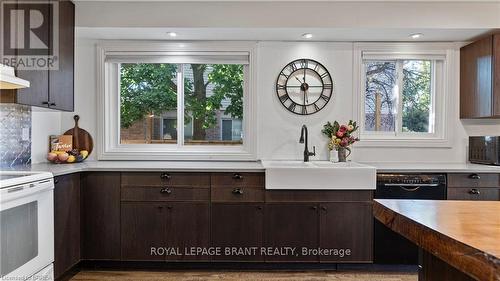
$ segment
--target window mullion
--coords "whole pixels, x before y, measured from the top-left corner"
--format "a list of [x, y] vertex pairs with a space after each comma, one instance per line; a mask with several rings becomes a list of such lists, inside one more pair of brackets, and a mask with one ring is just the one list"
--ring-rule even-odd
[[396, 83], [398, 92], [397, 93], [397, 109], [396, 130], [395, 135], [398, 136], [402, 133], [403, 109], [403, 81], [404, 77], [403, 68], [403, 61], [399, 60], [396, 63], [396, 67], [397, 79]]
[[178, 147], [184, 147], [184, 65], [179, 64], [177, 68], [178, 69], [177, 74], [177, 141]]

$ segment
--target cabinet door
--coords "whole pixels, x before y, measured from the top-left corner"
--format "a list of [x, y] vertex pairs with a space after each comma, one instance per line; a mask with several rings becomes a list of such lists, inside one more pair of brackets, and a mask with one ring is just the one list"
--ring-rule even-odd
[[57, 278], [62, 276], [66, 271], [70, 269], [80, 261], [80, 184], [80, 173], [57, 177], [55, 178], [54, 201], [54, 242], [55, 247], [54, 252], [54, 277]]
[[493, 37], [490, 36], [461, 48], [460, 53], [460, 118], [470, 118], [491, 117], [493, 113], [492, 110], [492, 67]]
[[194, 260], [203, 260], [208, 261], [211, 255], [193, 253], [192, 250], [208, 248], [210, 244], [210, 209], [208, 203], [180, 202], [167, 203], [168, 217], [166, 231], [166, 241], [165, 245], [167, 248], [171, 247], [180, 249], [181, 255], [167, 255], [166, 260], [181, 260], [185, 261]]
[[494, 106], [493, 104], [494, 115], [496, 116], [500, 116], [500, 34], [495, 34], [493, 37], [493, 93], [493, 100]]
[[90, 172], [82, 175], [82, 211], [83, 240], [82, 249], [82, 253], [83, 259], [98, 260], [120, 260], [120, 173], [108, 172]]
[[49, 70], [49, 108], [54, 109], [68, 111], [73, 111], [74, 107], [74, 41], [75, 19], [75, 9], [74, 4], [70, 1], [59, 1], [59, 47], [59, 66], [58, 70]]
[[447, 195], [447, 200], [467, 200], [488, 201], [500, 201], [500, 188], [480, 188], [472, 187], [470, 188], [448, 188]]
[[[48, 66], [41, 65], [43, 66], [38, 66], [36, 70], [20, 70], [18, 67], [16, 73], [17, 76], [30, 82], [30, 88], [17, 89], [17, 102], [21, 104], [30, 105], [40, 107], [48, 107], [49, 101], [49, 81], [48, 74], [49, 76]], [[50, 43], [51, 34], [50, 29], [53, 27], [48, 18], [44, 18], [41, 26], [37, 28], [34, 36], [27, 36], [30, 33], [24, 32], [24, 46], [18, 46], [16, 53], [19, 60], [24, 56], [28, 56], [28, 59], [35, 55], [38, 57], [45, 57], [44, 61], [46, 62], [49, 55], [48, 48], [44, 48], [39, 44], [44, 44], [48, 47]], [[25, 23], [28, 22], [26, 19], [30, 10], [37, 10], [46, 16], [52, 14], [52, 5], [42, 1], [39, 3], [24, 3], [18, 7], [24, 9]], [[29, 47], [37, 46], [41, 47], [34, 50]], [[23, 1], [17, 1], [20, 3]]]
[[[263, 245], [263, 204], [243, 203], [216, 203], [212, 204], [211, 219], [212, 247], [222, 247], [222, 255], [212, 258], [215, 260], [238, 261], [263, 261], [263, 257], [260, 254], [260, 249]], [[239, 249], [243, 250], [248, 249], [249, 252], [238, 252]], [[229, 249], [229, 253], [225, 252]]]
[[[302, 255], [302, 248], [313, 249], [318, 247], [319, 216], [316, 204], [306, 203], [278, 203], [276, 204], [266, 204], [265, 209], [265, 224], [264, 228], [266, 233], [265, 242], [266, 247], [270, 247], [274, 250], [282, 250], [283, 252], [273, 255], [266, 254], [265, 261], [285, 261], [289, 262], [318, 261], [317, 255]], [[286, 251], [289, 247], [294, 248], [295, 252]]]
[[167, 207], [162, 203], [140, 202], [123, 202], [121, 205], [121, 245], [122, 259], [130, 261], [144, 261], [165, 260], [165, 254], [157, 249], [165, 246]]
[[[326, 262], [372, 262], [373, 236], [373, 225], [372, 206], [370, 202], [337, 202], [333, 203], [324, 203], [320, 205], [320, 249], [331, 249], [327, 255], [320, 255], [320, 260]], [[338, 252], [333, 250], [338, 248]]]

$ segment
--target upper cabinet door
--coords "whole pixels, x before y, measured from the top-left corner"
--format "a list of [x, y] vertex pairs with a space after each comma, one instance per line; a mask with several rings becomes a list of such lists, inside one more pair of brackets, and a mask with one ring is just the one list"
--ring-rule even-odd
[[[18, 63], [13, 65], [16, 69], [17, 76], [31, 82], [30, 88], [18, 89], [15, 98], [16, 103], [65, 111], [74, 111], [74, 46], [75, 8], [73, 3], [69, 0], [34, 2], [19, 1], [13, 4], [6, 4], [6, 7], [12, 10], [5, 13], [16, 18], [9, 20], [15, 25], [7, 27], [8, 32], [18, 31], [10, 38], [14, 41], [7, 45], [15, 50], [14, 55]], [[53, 69], [48, 64], [54, 65]], [[57, 63], [56, 67], [53, 63]]]
[[477, 118], [494, 117], [496, 111], [493, 107], [493, 69], [494, 59], [493, 52], [494, 48], [493, 41], [493, 36], [489, 36], [485, 38], [470, 44], [460, 49], [460, 118]]
[[74, 4], [70, 1], [59, 1], [59, 38], [58, 42], [59, 62], [59, 66], [58, 70], [49, 70], [49, 107], [52, 109], [56, 109], [66, 111], [74, 111], [74, 37], [75, 15], [75, 9]]
[[493, 80], [493, 107], [494, 115], [500, 117], [500, 34], [493, 35], [493, 76], [492, 74]]
[[[24, 64], [26, 68], [18, 66], [16, 72], [17, 76], [30, 82], [30, 88], [17, 89], [17, 103], [41, 107], [49, 107], [48, 95], [49, 89], [48, 66], [45, 62], [48, 61], [49, 54], [48, 47], [50, 44], [50, 32], [52, 25], [50, 21], [51, 10], [53, 6], [44, 2], [38, 3], [25, 3], [18, 1], [15, 13], [8, 13], [16, 19], [10, 21], [16, 23], [15, 29], [10, 29], [11, 32], [17, 30], [17, 40], [13, 46], [15, 50], [18, 62], [24, 62], [23, 64], [18, 63], [20, 66]], [[41, 25], [35, 28], [29, 28], [31, 24], [31, 12], [35, 15], [41, 15], [42, 18]], [[37, 69], [33, 69], [33, 62], [30, 58], [41, 58], [35, 62]]]
[[462, 48], [460, 52], [460, 118], [475, 118], [488, 117], [492, 115], [492, 58], [493, 50], [492, 37], [490, 36], [468, 45]]

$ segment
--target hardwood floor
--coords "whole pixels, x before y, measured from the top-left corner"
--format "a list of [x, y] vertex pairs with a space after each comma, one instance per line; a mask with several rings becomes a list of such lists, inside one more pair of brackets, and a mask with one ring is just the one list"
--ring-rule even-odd
[[71, 279], [73, 281], [92, 281], [96, 280], [123, 281], [216, 281], [234, 281], [238, 280], [257, 281], [417, 281], [417, 274], [414, 272], [365, 272], [343, 271], [265, 271], [261, 272], [257, 271], [233, 271], [229, 272], [215, 271], [111, 271], [103, 271], [85, 270], [80, 272]]

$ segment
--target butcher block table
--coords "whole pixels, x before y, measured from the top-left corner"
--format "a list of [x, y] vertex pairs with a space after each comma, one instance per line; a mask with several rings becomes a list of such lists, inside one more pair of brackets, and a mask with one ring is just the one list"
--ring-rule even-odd
[[405, 237], [420, 247], [420, 253], [419, 262], [421, 267], [419, 271], [419, 281], [446, 281], [477, 280], [500, 281], [500, 201], [448, 201], [426, 200], [402, 200], [376, 199], [373, 210], [375, 218], [394, 231]]

